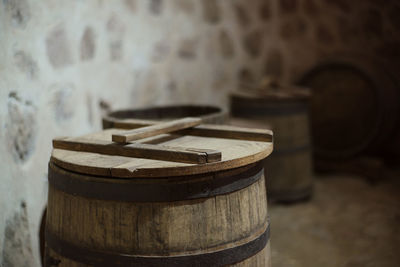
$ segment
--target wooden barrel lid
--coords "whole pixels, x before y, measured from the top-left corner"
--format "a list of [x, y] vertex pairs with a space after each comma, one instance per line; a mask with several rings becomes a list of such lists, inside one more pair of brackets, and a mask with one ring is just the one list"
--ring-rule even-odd
[[305, 88], [301, 87], [292, 87], [289, 89], [285, 88], [279, 89], [281, 88], [270, 90], [257, 90], [253, 89], [247, 90], [248, 89], [234, 91], [231, 93], [231, 97], [243, 98], [251, 100], [260, 101], [296, 101], [307, 100], [310, 98], [311, 94], [309, 90]]
[[[272, 132], [268, 130], [249, 129], [230, 126], [212, 125], [208, 125], [204, 124], [193, 128], [186, 129], [185, 132], [175, 132], [172, 134], [163, 134], [139, 140], [134, 144], [155, 144], [164, 146], [177, 147], [183, 148], [188, 147], [198, 150], [210, 149], [221, 152], [222, 157], [220, 161], [198, 164], [141, 158], [130, 157], [118, 155], [110, 155], [91, 152], [82, 152], [83, 145], [75, 145], [74, 150], [61, 149], [64, 146], [56, 146], [53, 140], [53, 146], [58, 147], [53, 149], [50, 161], [62, 168], [75, 172], [92, 175], [123, 178], [138, 177], [161, 177], [193, 175], [232, 169], [257, 162], [267, 157], [272, 151]], [[90, 134], [77, 138], [66, 138], [61, 141], [76, 141], [105, 144], [109, 147], [112, 139], [112, 135], [116, 135], [126, 132], [126, 130], [112, 128], [96, 133]], [[267, 137], [268, 141], [263, 137]]]

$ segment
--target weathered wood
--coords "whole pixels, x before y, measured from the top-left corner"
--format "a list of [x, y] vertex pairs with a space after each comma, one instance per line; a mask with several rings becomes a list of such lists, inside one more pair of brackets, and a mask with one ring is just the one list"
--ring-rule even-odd
[[181, 119], [160, 123], [153, 125], [141, 128], [128, 131], [118, 134], [112, 134], [112, 141], [122, 143], [128, 143], [126, 142], [142, 139], [147, 137], [151, 137], [157, 135], [168, 133], [199, 125], [203, 121], [199, 118], [192, 118], [189, 117]]
[[272, 131], [266, 129], [262, 129], [237, 127], [225, 125], [202, 125], [190, 129], [184, 130], [177, 132], [177, 134], [184, 134], [196, 136], [209, 137], [230, 139], [245, 140], [251, 141], [268, 142], [272, 142], [273, 138]]
[[[98, 145], [127, 147], [110, 142], [111, 136], [124, 131], [120, 129], [110, 129], [74, 139], [56, 140], [49, 166], [49, 186], [46, 228], [46, 266], [161, 266], [166, 267], [195, 266], [227, 266], [260, 267], [270, 266], [269, 226], [263, 165], [261, 161], [271, 153], [273, 143], [233, 139], [164, 134], [143, 139], [137, 145], [148, 145], [182, 147], [190, 147], [187, 151], [197, 153], [209, 153], [210, 158], [218, 159], [218, 150], [222, 153], [221, 161], [202, 164], [192, 164], [95, 153], [92, 144]], [[66, 148], [76, 150], [91, 150], [91, 152], [65, 150]], [[239, 133], [244, 129], [236, 128]]]
[[114, 123], [121, 120], [132, 119], [137, 119], [148, 120], [153, 123], [162, 121], [171, 120], [187, 117], [196, 117], [201, 118], [204, 123], [211, 124], [219, 124], [226, 123], [228, 115], [227, 112], [219, 107], [204, 105], [173, 105], [169, 106], [157, 106], [142, 108], [119, 110], [111, 112], [103, 117], [103, 129], [112, 128], [117, 128]]
[[[264, 178], [260, 178], [257, 182], [246, 188], [226, 195], [221, 195], [199, 201], [195, 200], [174, 202], [148, 203], [132, 203], [98, 200], [67, 194], [50, 187], [49, 191], [48, 214], [46, 227], [49, 232], [59, 240], [65, 241], [84, 252], [86, 247], [98, 252], [105, 252], [115, 255], [157, 256], [158, 260], [164, 257], [189, 257], [193, 255], [203, 255], [207, 257], [188, 259], [191, 266], [225, 266], [225, 260], [229, 260], [239, 253], [231, 253], [222, 257], [212, 258], [213, 253], [247, 244], [264, 234], [268, 226]], [[61, 261], [59, 266], [70, 266], [71, 262], [81, 261], [81, 266], [94, 265], [89, 261], [97, 260], [95, 266], [121, 266], [117, 264], [102, 264], [101, 260], [108, 261], [100, 257], [87, 258], [87, 253], [73, 253], [83, 258], [69, 258], [54, 242], [47, 244], [48, 249], [47, 254], [53, 258]], [[237, 263], [249, 258], [258, 258], [258, 251], [250, 251]], [[188, 266], [178, 260], [173, 266]], [[169, 266], [164, 264], [150, 264], [147, 266]], [[266, 264], [259, 264], [250, 266], [264, 267]], [[228, 263], [236, 267], [235, 263]], [[264, 259], [263, 263], [269, 259]]]
[[[271, 267], [271, 245], [269, 241], [264, 249], [255, 255], [241, 262], [228, 266], [237, 267]], [[52, 262], [55, 265], [59, 264], [58, 267], [85, 267], [85, 265], [72, 260], [68, 258], [64, 258], [51, 249], [48, 248], [47, 253], [48, 257], [48, 261]], [[189, 266], [197, 267], [196, 263], [192, 263]], [[157, 267], [163, 265], [151, 265]], [[52, 264], [48, 264], [45, 266], [52, 266]], [[208, 264], [205, 266], [213, 266]], [[146, 267], [141, 265], [141, 267]], [[202, 265], [198, 267], [203, 267]], [[215, 262], [212, 263], [215, 264]]]
[[42, 266], [44, 266], [45, 254], [45, 232], [47, 208], [46, 206], [41, 217], [39, 233], [39, 243], [40, 259]]
[[48, 179], [50, 185], [54, 188], [65, 193], [88, 198], [95, 199], [107, 200], [138, 203], [141, 202], [155, 202], [178, 201], [203, 198], [207, 198], [240, 190], [252, 184], [256, 181], [261, 178], [263, 165], [261, 163], [253, 164], [230, 171], [218, 174], [200, 175], [193, 175], [158, 178], [147, 177], [144, 179], [135, 179], [137, 180], [115, 178], [111, 179], [97, 176], [74, 173], [62, 169], [50, 162]]
[[[247, 165], [258, 161], [268, 156], [272, 151], [273, 146], [271, 142], [263, 142], [233, 139], [191, 136], [173, 135], [166, 134], [161, 136], [152, 137], [140, 140], [141, 143], [148, 143], [174, 147], [189, 147], [195, 149], [210, 149], [220, 151], [222, 156], [221, 161], [204, 164], [194, 164], [176, 162], [134, 158], [122, 156], [113, 156], [89, 152], [79, 152], [60, 149], [54, 149], [52, 153], [52, 160], [58, 165], [66, 169], [81, 173], [85, 173], [94, 175], [120, 177], [152, 177], [186, 175], [217, 171], [235, 168]], [[109, 129], [96, 133], [88, 135], [81, 138], [97, 141], [109, 141], [112, 134], [121, 132], [121, 129]], [[269, 130], [264, 131], [271, 133]]]
[[221, 161], [221, 152], [213, 150], [189, 148], [183, 148], [148, 144], [138, 143], [134, 143], [123, 145], [109, 141], [95, 140], [91, 140], [78, 138], [64, 139], [53, 139], [53, 148], [76, 151], [97, 153], [107, 155], [115, 155], [129, 157], [143, 158], [168, 161], [189, 163], [202, 164], [209, 162]]
[[[54, 264], [60, 267], [69, 266], [207, 266], [211, 267], [224, 266], [261, 267], [270, 266], [269, 226], [263, 165], [261, 161], [271, 153], [273, 143], [208, 137], [185, 136], [165, 135], [140, 140], [142, 145], [150, 143], [161, 145], [191, 147], [198, 153], [209, 149], [222, 151], [222, 161], [203, 164], [194, 164], [107, 155], [97, 153], [65, 150], [65, 143], [57, 141], [49, 167], [49, 188], [46, 230], [46, 256], [47, 266]], [[110, 129], [81, 137], [86, 141], [75, 144], [77, 150], [89, 144], [109, 141], [113, 133], [120, 133], [120, 129]], [[130, 170], [121, 176], [119, 170]], [[102, 175], [96, 175], [97, 170]], [[217, 156], [210, 153], [210, 157]]]
[[[177, 131], [173, 134], [183, 135], [187, 135], [205, 137], [225, 138], [230, 139], [247, 140], [251, 141], [272, 142], [273, 138], [272, 131], [265, 129], [257, 129], [253, 128], [237, 127], [229, 125], [221, 125], [204, 124], [188, 129]], [[115, 121], [113, 125], [115, 128], [128, 129], [134, 129], [149, 126], [158, 123], [153, 121], [148, 120], [130, 119]]]
[[307, 104], [309, 93], [303, 89], [301, 94], [294, 93], [286, 88], [283, 92], [274, 89], [259, 95], [255, 90], [249, 90], [245, 92], [236, 92], [231, 95], [231, 110], [233, 117], [231, 120], [231, 124], [243, 127], [249, 127], [273, 129], [274, 133], [274, 153], [265, 161], [267, 182], [267, 189], [269, 198], [274, 201], [285, 202], [290, 202], [299, 201], [308, 198], [312, 192], [313, 176], [312, 169], [311, 146], [307, 108]]

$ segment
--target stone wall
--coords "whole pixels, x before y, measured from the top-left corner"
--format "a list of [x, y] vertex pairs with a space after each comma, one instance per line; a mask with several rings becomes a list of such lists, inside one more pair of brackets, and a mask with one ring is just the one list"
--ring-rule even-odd
[[395, 0], [382, 1], [374, 0], [355, 0], [351, 1], [341, 0], [279, 0], [276, 11], [277, 17], [275, 22], [276, 36], [279, 41], [274, 44], [280, 46], [282, 56], [287, 61], [282, 64], [285, 71], [285, 78], [290, 81], [298, 81], [306, 70], [318, 62], [330, 59], [349, 59], [361, 67], [365, 62], [373, 62], [379, 67], [386, 68], [393, 77], [400, 77], [400, 20], [398, 14], [400, 7], [400, 3]]
[[399, 46], [400, 21], [397, 14], [400, 8], [396, 1], [385, 1], [384, 6], [378, 1], [312, 0], [140, 0], [108, 1], [104, 0], [68, 1], [0, 0], [0, 166], [2, 170], [0, 192], [0, 266], [39, 266], [38, 231], [41, 213], [46, 202], [47, 186], [47, 165], [51, 150], [51, 139], [56, 136], [77, 135], [99, 130], [101, 114], [109, 109], [170, 103], [206, 103], [227, 106], [227, 91], [237, 88], [239, 82], [256, 81], [265, 74], [273, 74], [287, 81], [295, 81], [311, 66], [322, 58], [340, 53], [360, 53], [375, 57], [392, 65], [400, 59]]

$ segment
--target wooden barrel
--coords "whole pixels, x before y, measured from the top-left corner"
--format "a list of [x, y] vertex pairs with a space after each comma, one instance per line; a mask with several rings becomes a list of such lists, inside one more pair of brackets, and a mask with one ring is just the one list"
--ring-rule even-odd
[[153, 120], [158, 121], [169, 120], [186, 117], [201, 117], [204, 123], [217, 124], [221, 124], [227, 122], [227, 112], [220, 107], [203, 105], [173, 105], [171, 106], [158, 106], [146, 108], [137, 109], [133, 109], [119, 110], [108, 113], [103, 119], [103, 129], [112, 128], [118, 121], [122, 121], [132, 119]]
[[312, 88], [311, 115], [312, 132], [315, 156], [319, 159], [345, 159], [364, 154], [380, 154], [385, 151], [385, 147], [390, 147], [393, 142], [390, 138], [393, 134], [394, 129], [400, 118], [400, 103], [398, 91], [394, 82], [382, 68], [372, 62], [349, 59], [324, 62], [311, 69], [301, 80], [300, 84]]
[[[191, 147], [186, 151], [204, 151], [210, 149], [221, 152], [222, 159], [211, 163], [198, 164], [151, 159], [154, 155], [157, 159], [161, 154], [146, 154], [146, 158], [128, 157], [124, 152], [127, 147], [113, 146], [126, 156], [109, 155], [111, 135], [125, 131], [113, 128], [79, 138], [66, 139], [58, 145], [53, 140], [53, 149], [49, 167], [49, 183], [46, 231], [46, 266], [53, 266], [208, 266], [243, 266], [259, 267], [270, 266], [269, 224], [266, 199], [265, 181], [262, 160], [272, 152], [272, 134], [268, 142], [259, 140], [250, 134], [249, 140], [238, 128], [225, 125], [222, 134], [216, 125], [194, 128], [185, 135], [163, 135], [140, 140], [144, 144], [165, 147]], [[109, 147], [107, 151], [92, 152], [93, 145]]]
[[45, 234], [46, 218], [47, 208], [46, 206], [42, 215], [40, 224], [39, 233], [39, 245], [40, 255], [41, 265], [44, 266], [44, 262], [45, 246]]
[[278, 91], [261, 92], [245, 91], [232, 93], [230, 97], [230, 105], [232, 118], [231, 123], [238, 126], [273, 129], [274, 133], [274, 152], [266, 161], [267, 191], [270, 199], [274, 201], [285, 202], [291, 202], [303, 200], [309, 198], [312, 192], [313, 178], [309, 128], [308, 105], [309, 94], [307, 91], [285, 90], [284, 92]]

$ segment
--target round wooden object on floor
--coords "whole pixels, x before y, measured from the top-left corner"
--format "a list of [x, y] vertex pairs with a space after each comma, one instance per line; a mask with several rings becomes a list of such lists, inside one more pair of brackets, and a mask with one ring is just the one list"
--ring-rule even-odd
[[286, 92], [270, 91], [266, 93], [250, 91], [245, 91], [232, 93], [230, 98], [231, 116], [232, 114], [231, 124], [238, 126], [247, 127], [271, 129], [274, 131], [274, 151], [270, 157], [265, 161], [266, 170], [267, 190], [269, 198], [273, 201], [284, 202], [293, 202], [308, 199], [311, 195], [313, 182], [312, 163], [309, 128], [308, 105], [309, 93], [305, 90], [300, 91], [286, 90]]
[[399, 95], [393, 81], [379, 66], [366, 61], [345, 60], [320, 64], [307, 73], [302, 79], [300, 83], [312, 89], [311, 118], [314, 153], [318, 159], [343, 159], [353, 157], [363, 153], [381, 153], [394, 142], [391, 139], [395, 125], [399, 122]]
[[[53, 149], [49, 167], [49, 187], [46, 232], [46, 266], [175, 266], [236, 266], [261, 267], [270, 266], [269, 225], [267, 209], [264, 173], [261, 161], [272, 152], [272, 143], [197, 136], [172, 136], [168, 140], [162, 139], [159, 144], [177, 147], [206, 148], [221, 151], [223, 160], [217, 162], [202, 164], [193, 164], [156, 160], [133, 158], [59, 149]], [[111, 134], [120, 132], [120, 129], [109, 129], [84, 137], [91, 140], [104, 141], [111, 140]], [[153, 137], [150, 141], [154, 144], [160, 137]]]
[[159, 106], [147, 108], [135, 109], [120, 110], [112, 112], [106, 115], [103, 119], [103, 129], [114, 128], [115, 122], [123, 120], [136, 119], [153, 120], [158, 121], [169, 120], [187, 117], [201, 117], [204, 123], [215, 124], [219, 124], [223, 123], [227, 121], [227, 113], [220, 108], [215, 106], [197, 105], [175, 105], [173, 106]]

